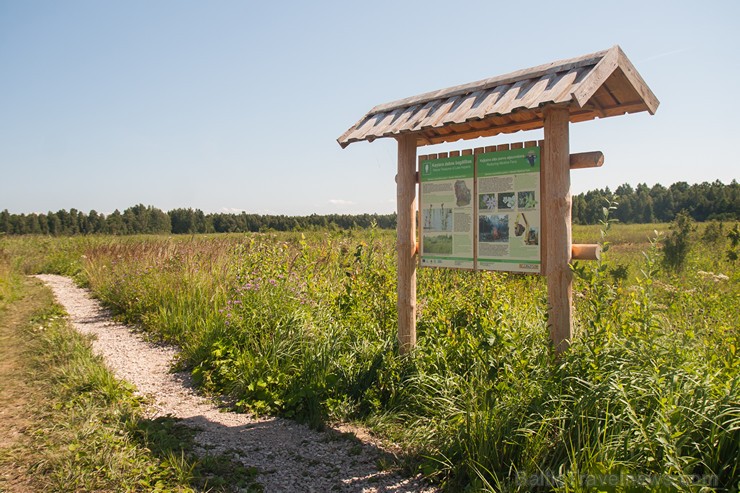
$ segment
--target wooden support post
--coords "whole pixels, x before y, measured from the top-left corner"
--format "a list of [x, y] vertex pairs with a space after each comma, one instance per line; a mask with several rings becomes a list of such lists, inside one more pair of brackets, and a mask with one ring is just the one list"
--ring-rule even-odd
[[416, 196], [416, 138], [411, 135], [398, 136], [397, 190], [397, 254], [398, 258], [397, 273], [397, 292], [398, 332], [399, 348], [401, 355], [408, 352], [416, 345], [416, 213], [417, 209]]
[[544, 109], [544, 154], [542, 174], [543, 188], [543, 206], [545, 230], [545, 260], [548, 291], [548, 302], [550, 335], [557, 353], [561, 353], [568, 348], [572, 335], [572, 274], [570, 270], [572, 236], [571, 231], [570, 159], [569, 144], [569, 110], [564, 106], [549, 106]]

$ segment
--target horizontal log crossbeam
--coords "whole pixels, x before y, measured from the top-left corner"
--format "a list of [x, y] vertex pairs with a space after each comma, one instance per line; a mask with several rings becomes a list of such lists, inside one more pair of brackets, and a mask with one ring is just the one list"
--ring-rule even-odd
[[601, 246], [597, 244], [572, 244], [571, 249], [571, 254], [572, 260], [600, 260], [601, 254]]
[[570, 169], [583, 169], [597, 167], [601, 167], [604, 163], [604, 154], [600, 151], [593, 151], [589, 152], [570, 154]]

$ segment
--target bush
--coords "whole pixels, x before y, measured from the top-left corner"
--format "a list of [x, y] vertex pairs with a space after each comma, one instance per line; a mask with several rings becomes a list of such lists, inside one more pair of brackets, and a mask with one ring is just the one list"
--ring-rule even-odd
[[704, 243], [711, 244], [716, 244], [722, 240], [723, 240], [725, 236], [723, 223], [716, 221], [707, 222], [701, 237], [701, 238]]
[[691, 248], [692, 236], [696, 229], [690, 216], [686, 212], [682, 212], [677, 215], [671, 226], [671, 233], [664, 238], [663, 243], [663, 263], [665, 267], [676, 272], [682, 271]]
[[736, 223], [733, 229], [728, 232], [727, 237], [730, 241], [730, 245], [726, 254], [728, 260], [732, 262], [737, 260], [739, 256], [738, 251], [738, 247], [740, 244], [740, 228], [738, 223]]

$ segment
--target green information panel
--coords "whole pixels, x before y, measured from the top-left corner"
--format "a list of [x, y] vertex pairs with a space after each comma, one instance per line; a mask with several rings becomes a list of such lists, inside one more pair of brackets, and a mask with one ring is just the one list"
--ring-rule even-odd
[[474, 269], [474, 255], [474, 160], [473, 155], [422, 161], [420, 175], [421, 265], [429, 267], [448, 267]]
[[526, 148], [477, 155], [477, 195], [476, 199], [477, 229], [477, 268], [483, 270], [493, 270], [515, 272], [539, 273], [541, 265], [540, 234], [540, 147]]

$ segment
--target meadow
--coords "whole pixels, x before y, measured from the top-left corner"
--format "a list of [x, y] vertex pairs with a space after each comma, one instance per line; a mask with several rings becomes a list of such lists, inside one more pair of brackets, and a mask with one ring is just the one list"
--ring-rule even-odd
[[[239, 411], [287, 416], [318, 428], [333, 422], [354, 422], [366, 427], [399, 452], [399, 463], [411, 473], [420, 472], [450, 491], [737, 491], [740, 486], [740, 272], [731, 224], [708, 223], [679, 233], [675, 224], [575, 226], [573, 242], [594, 242], [605, 232], [603, 260], [575, 265], [576, 335], [569, 351], [559, 358], [553, 354], [547, 333], [545, 279], [535, 276], [436, 269], [418, 269], [418, 346], [411, 354], [399, 357], [396, 338], [395, 252], [393, 233], [373, 229], [306, 233], [170, 236], [0, 237], [0, 248], [15, 272], [67, 274], [89, 288], [123, 320], [138, 325], [148, 337], [180, 346], [179, 367], [189, 370], [205, 392], [227, 395]], [[667, 262], [665, 249], [678, 235], [686, 243], [680, 263]]]

